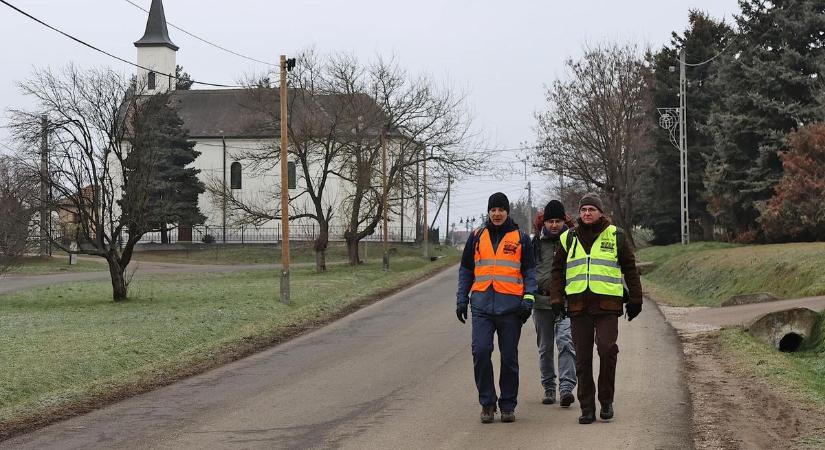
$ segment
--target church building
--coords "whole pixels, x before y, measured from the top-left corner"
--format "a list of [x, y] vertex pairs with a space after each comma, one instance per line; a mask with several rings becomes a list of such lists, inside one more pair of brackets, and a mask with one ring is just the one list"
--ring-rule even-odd
[[[152, 0], [144, 36], [134, 43], [137, 50], [138, 82], [150, 94], [170, 92], [171, 103], [184, 123], [184, 127], [200, 155], [193, 164], [200, 170], [200, 179], [208, 186], [223, 186], [231, 191], [232, 197], [263, 205], [272, 201], [270, 210], [275, 210], [280, 183], [280, 169], [276, 166], [261, 170], [246, 157], [251, 152], [277, 148], [280, 142], [279, 109], [279, 90], [271, 88], [240, 89], [198, 89], [176, 90], [175, 74], [179, 47], [171, 41], [161, 0]], [[171, 242], [197, 242], [213, 240], [218, 243], [271, 243], [280, 241], [280, 221], [273, 220], [263, 223], [241, 225], [237, 220], [239, 216], [215, 193], [206, 192], [199, 197], [199, 208], [206, 217], [206, 224], [180, 227], [171, 233]], [[412, 241], [416, 235], [416, 212], [421, 208], [414, 191], [406, 194], [402, 191], [391, 196], [396, 203], [391, 207], [389, 232], [391, 241]], [[352, 190], [349, 182], [333, 176], [325, 193], [325, 202], [337, 209], [330, 228], [330, 241], [342, 240], [346, 224], [343, 201]], [[297, 211], [310, 210], [311, 204], [307, 195], [299, 196], [306, 180], [291, 160], [289, 166], [290, 197], [298, 197], [289, 204], [292, 216]], [[313, 240], [317, 232], [317, 225], [313, 219], [296, 219], [290, 223], [290, 237], [296, 240]], [[323, 105], [316, 109], [308, 108], [291, 113], [293, 117], [323, 113]], [[142, 242], [160, 242], [159, 233], [149, 233]], [[369, 239], [379, 240], [382, 234], [380, 225]]]

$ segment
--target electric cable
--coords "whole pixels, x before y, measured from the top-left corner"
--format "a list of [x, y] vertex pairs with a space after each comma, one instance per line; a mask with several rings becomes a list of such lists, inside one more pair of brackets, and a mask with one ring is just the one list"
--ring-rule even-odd
[[[183, 33], [214, 47], [239, 57], [252, 61], [274, 67], [279, 67], [279, 65], [254, 58], [240, 53], [227, 48], [196, 35], [166, 20], [167, 25], [172, 27]], [[130, 0], [123, 0], [146, 13], [150, 13], [148, 10]]]
[[[5, 0], [0, 0], [1, 3], [32, 20], [80, 44], [122, 62], [147, 71], [152, 72], [178, 80], [180, 78], [174, 75], [157, 72], [151, 69], [132, 62], [101, 49], [61, 30], [37, 18], [15, 6]], [[244, 86], [236, 85], [230, 85], [192, 80], [192, 83], [202, 85], [214, 87], [233, 88], [244, 88]]]

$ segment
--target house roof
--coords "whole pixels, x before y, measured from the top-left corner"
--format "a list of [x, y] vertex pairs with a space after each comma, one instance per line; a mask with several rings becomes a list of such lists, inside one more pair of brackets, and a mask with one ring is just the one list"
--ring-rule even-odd
[[[170, 103], [177, 111], [190, 138], [217, 138], [223, 137], [244, 138], [273, 138], [280, 136], [280, 96], [278, 88], [254, 88], [249, 89], [201, 90], [178, 90], [170, 92]], [[293, 133], [328, 133], [333, 127], [340, 132], [349, 132], [357, 123], [364, 132], [377, 135], [381, 123], [387, 122], [377, 103], [366, 95], [358, 94], [352, 96], [336, 95], [311, 95], [302, 90], [290, 89], [288, 99], [290, 106], [290, 120]]]
[[176, 51], [180, 48], [170, 41], [162, 0], [152, 0], [150, 8], [144, 36], [133, 44], [137, 47], [164, 46]]

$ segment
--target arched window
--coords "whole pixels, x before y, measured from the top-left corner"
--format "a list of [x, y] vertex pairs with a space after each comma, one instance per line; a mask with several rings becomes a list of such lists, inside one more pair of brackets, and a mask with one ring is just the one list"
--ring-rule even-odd
[[290, 161], [288, 164], [288, 189], [296, 189], [297, 184], [296, 175], [296, 166], [295, 162]]
[[231, 189], [242, 189], [242, 168], [240, 162], [232, 162], [230, 169], [230, 179]]
[[148, 81], [147, 79], [148, 85], [148, 89], [153, 91], [156, 87], [156, 74], [153, 72], [149, 72], [148, 75]]

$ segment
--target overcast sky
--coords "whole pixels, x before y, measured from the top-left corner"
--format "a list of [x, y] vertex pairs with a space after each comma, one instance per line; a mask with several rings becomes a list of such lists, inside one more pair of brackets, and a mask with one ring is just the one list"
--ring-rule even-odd
[[[543, 86], [564, 75], [564, 59], [579, 56], [583, 44], [610, 41], [631, 42], [656, 48], [669, 41], [671, 31], [686, 28], [688, 9], [700, 9], [730, 22], [738, 9], [736, 0], [583, 0], [575, 1], [521, 0], [500, 1], [480, 0], [419, 0], [411, 3], [382, 0], [309, 0], [286, 2], [255, 0], [164, 0], [167, 21], [232, 50], [275, 63], [280, 53], [291, 54], [313, 45], [321, 52], [346, 50], [365, 60], [377, 55], [394, 55], [411, 73], [427, 73], [468, 93], [476, 131], [487, 138], [489, 148], [512, 148], [534, 140], [533, 113], [543, 107]], [[7, 107], [31, 106], [31, 102], [19, 94], [15, 83], [28, 77], [34, 67], [60, 67], [70, 62], [83, 66], [109, 66], [130, 75], [133, 68], [77, 44], [0, 4], [0, 40], [4, 52], [0, 77], [0, 105], [5, 125]], [[9, 0], [13, 4], [48, 23], [116, 55], [134, 61], [136, 53], [133, 43], [143, 35], [147, 15], [124, 0]], [[523, 166], [518, 160], [524, 152], [499, 152], [496, 167], [505, 176], [494, 179], [487, 174], [454, 184], [451, 219], [484, 213], [488, 194], [500, 189], [513, 201], [526, 196]], [[242, 59], [200, 42], [170, 27], [170, 37], [180, 48], [176, 60], [197, 80], [233, 84], [245, 73], [259, 73], [268, 67]], [[532, 173], [536, 204], [547, 200], [548, 181], [543, 175]], [[7, 144], [8, 133], [0, 128], [0, 143]], [[131, 0], [147, 9], [151, 0]], [[439, 222], [445, 224], [443, 210]]]

